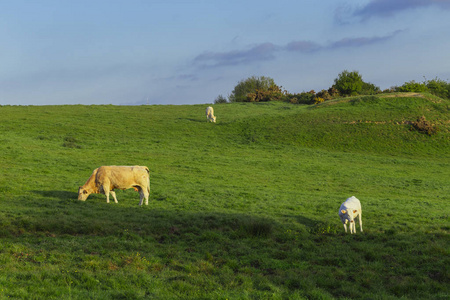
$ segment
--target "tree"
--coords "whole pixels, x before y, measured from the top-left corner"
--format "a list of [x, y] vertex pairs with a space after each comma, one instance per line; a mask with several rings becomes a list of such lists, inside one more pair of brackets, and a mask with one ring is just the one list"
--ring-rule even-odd
[[248, 93], [246, 99], [247, 102], [259, 102], [276, 101], [280, 101], [287, 98], [286, 97], [287, 92], [282, 90], [282, 87], [277, 86], [276, 84], [273, 84], [266, 90], [257, 89], [255, 93]]
[[376, 94], [381, 93], [381, 89], [373, 84], [372, 83], [368, 83], [364, 82], [363, 83], [362, 89], [360, 93], [366, 95], [372, 95]]
[[436, 78], [435, 79], [426, 81], [425, 82], [428, 89], [431, 93], [442, 98], [446, 98], [449, 99], [450, 97], [450, 83], [447, 82], [443, 80]]
[[227, 103], [227, 100], [224, 96], [221, 95], [217, 96], [217, 97], [214, 102], [216, 104], [220, 104]]
[[428, 89], [427, 85], [424, 83], [420, 83], [413, 80], [412, 81], [406, 82], [400, 87], [397, 90], [400, 92], [426, 92]]
[[275, 83], [273, 79], [269, 77], [261, 76], [259, 77], [253, 76], [241, 81], [237, 84], [229, 97], [230, 102], [244, 102], [248, 101], [246, 96], [251, 93], [257, 93], [257, 91], [267, 91], [273, 86], [275, 86]]
[[361, 76], [358, 71], [354, 71], [350, 72], [346, 70], [345, 70], [337, 76], [339, 77], [335, 79], [333, 87], [337, 89], [341, 95], [352, 95], [360, 93], [363, 89], [364, 83]]

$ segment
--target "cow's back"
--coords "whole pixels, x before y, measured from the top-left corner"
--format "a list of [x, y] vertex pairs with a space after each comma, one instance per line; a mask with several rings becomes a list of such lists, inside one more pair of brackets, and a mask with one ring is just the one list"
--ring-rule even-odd
[[342, 205], [348, 208], [359, 209], [361, 209], [361, 204], [359, 200], [354, 196], [353, 196], [349, 198], [348, 198]]
[[96, 176], [96, 181], [98, 185], [102, 185], [104, 183], [109, 182], [113, 188], [128, 188], [134, 185], [145, 185], [148, 181], [149, 175], [149, 171], [148, 167], [142, 166], [103, 166], [98, 168]]

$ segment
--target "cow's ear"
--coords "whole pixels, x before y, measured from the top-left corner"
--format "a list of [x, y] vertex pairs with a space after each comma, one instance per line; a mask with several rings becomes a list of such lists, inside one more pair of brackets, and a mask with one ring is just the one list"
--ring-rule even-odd
[[357, 213], [357, 210], [354, 210], [353, 213]]
[[341, 210], [341, 213], [344, 214], [346, 213], [346, 210]]

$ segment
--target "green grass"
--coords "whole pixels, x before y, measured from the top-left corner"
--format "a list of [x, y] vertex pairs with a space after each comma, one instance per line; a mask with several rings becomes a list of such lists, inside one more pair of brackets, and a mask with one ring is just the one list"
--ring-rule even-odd
[[[426, 95], [421, 97], [394, 97], [362, 97], [338, 99], [315, 106], [294, 105], [276, 102], [255, 104], [243, 103], [214, 105], [218, 123], [207, 123], [203, 105], [178, 106], [0, 106], [0, 299], [370, 299], [447, 299], [449, 295], [449, 252], [450, 146], [449, 101]], [[77, 200], [77, 190], [99, 165], [147, 165], [151, 171], [151, 191], [149, 207], [139, 207], [139, 194], [131, 190], [117, 192], [119, 204], [107, 204], [104, 195], [91, 195], [85, 203]], [[345, 235], [337, 211], [341, 203], [353, 194], [362, 201], [364, 234]], [[441, 128], [438, 134], [429, 136], [410, 130], [410, 122], [423, 115]]]

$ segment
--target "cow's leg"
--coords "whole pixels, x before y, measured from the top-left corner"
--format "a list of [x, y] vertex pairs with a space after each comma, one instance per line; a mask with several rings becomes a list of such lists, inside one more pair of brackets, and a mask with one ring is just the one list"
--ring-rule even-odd
[[345, 223], [343, 224], [345, 231], [346, 234], [347, 232], [347, 227]]
[[145, 205], [148, 205], [149, 195], [149, 188], [147, 189], [143, 189], [143, 193], [145, 198]]
[[115, 202], [116, 203], [118, 203], [116, 196], [116, 195], [115, 191], [111, 190], [110, 193], [112, 195]]
[[141, 206], [143, 202], [144, 196], [143, 190], [141, 186], [135, 186], [133, 187], [135, 191], [138, 191], [140, 196], [140, 200], [139, 205]]
[[363, 232], [362, 223], [362, 212], [360, 212], [359, 217], [360, 231]]
[[148, 205], [148, 201], [150, 188], [148, 185], [146, 188], [145, 184], [143, 188], [141, 185], [139, 190], [140, 196], [140, 205], [144, 204], [143, 203], [143, 199], [145, 198], [145, 205]]
[[102, 185], [101, 187], [101, 191], [105, 194], [107, 203], [109, 203], [109, 195], [110, 191], [109, 190], [109, 186], [107, 185]]
[[139, 191], [140, 196], [140, 200], [139, 205], [142, 206], [144, 197], [144, 194], [142, 188], [140, 188]]
[[146, 190], [142, 189], [139, 190], [140, 197], [140, 201], [139, 205], [142, 205], [143, 203], [144, 197], [145, 199], [145, 205], [148, 205], [148, 200], [149, 194]]

